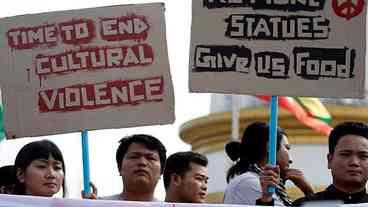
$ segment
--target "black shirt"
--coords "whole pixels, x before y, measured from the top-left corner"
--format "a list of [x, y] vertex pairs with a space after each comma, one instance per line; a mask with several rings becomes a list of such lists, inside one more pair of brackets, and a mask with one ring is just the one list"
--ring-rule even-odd
[[347, 204], [368, 203], [368, 194], [367, 194], [365, 189], [360, 192], [354, 193], [350, 193], [342, 192], [332, 185], [328, 187], [323, 191], [314, 194], [308, 197], [304, 197], [297, 200], [293, 202], [293, 206], [300, 206], [306, 202], [315, 201], [321, 201], [334, 200], [341, 201], [345, 204]]

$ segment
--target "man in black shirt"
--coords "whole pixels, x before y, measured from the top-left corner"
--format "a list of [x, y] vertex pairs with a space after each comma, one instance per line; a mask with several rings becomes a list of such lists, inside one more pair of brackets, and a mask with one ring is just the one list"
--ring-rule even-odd
[[328, 161], [328, 167], [331, 171], [333, 183], [328, 188], [321, 192], [315, 194], [311, 196], [302, 198], [297, 200], [293, 203], [295, 206], [299, 206], [304, 203], [313, 201], [334, 200], [342, 201], [345, 204], [368, 203], [368, 196], [365, 189], [368, 177], [368, 126], [365, 124], [357, 122], [345, 122], [335, 127], [329, 137], [329, 152], [327, 157]]

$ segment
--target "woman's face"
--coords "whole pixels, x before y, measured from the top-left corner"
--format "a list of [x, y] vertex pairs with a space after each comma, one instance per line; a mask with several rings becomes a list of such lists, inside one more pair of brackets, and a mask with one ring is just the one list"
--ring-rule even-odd
[[49, 159], [41, 159], [33, 160], [30, 164], [24, 171], [22, 170], [17, 170], [17, 177], [20, 183], [23, 183], [25, 187], [25, 195], [44, 196], [52, 196], [57, 193], [58, 193], [64, 181], [64, 175], [62, 162], [56, 160], [50, 155]]
[[288, 169], [291, 163], [293, 162], [291, 157], [289, 153], [290, 147], [290, 145], [286, 136], [283, 136], [283, 137], [281, 140], [280, 148], [277, 153], [277, 162], [280, 168], [281, 173], [282, 172], [287, 169]]

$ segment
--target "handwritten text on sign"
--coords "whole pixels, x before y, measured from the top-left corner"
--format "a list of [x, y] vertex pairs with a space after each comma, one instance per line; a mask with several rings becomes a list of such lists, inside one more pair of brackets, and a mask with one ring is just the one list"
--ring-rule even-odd
[[[96, 30], [93, 19], [81, 19], [79, 20], [74, 20], [66, 22], [62, 22], [56, 25], [43, 25], [25, 28], [24, 27], [11, 29], [7, 32], [9, 47], [17, 49], [28, 49], [43, 45], [45, 44], [51, 46], [57, 44], [59, 37], [64, 44], [85, 44], [91, 42], [95, 36]], [[144, 40], [146, 39], [149, 26], [145, 19], [147, 18], [143, 16], [124, 16], [116, 18], [101, 19], [99, 22], [101, 30], [100, 35], [103, 40], [111, 41], [126, 40]]]
[[[359, 0], [354, 7], [354, 16], [349, 14], [341, 15], [339, 8], [346, 6], [346, 2], [342, 0], [333, 0], [333, 2], [322, 0], [203, 0], [193, 2], [193, 11], [190, 80], [191, 90], [199, 92], [212, 92], [258, 94], [301, 96], [353, 97], [362, 97], [364, 90], [365, 46], [365, 11]], [[335, 85], [343, 90], [338, 90], [330, 84]]]
[[[152, 64], [154, 53], [152, 47], [148, 44], [135, 44], [131, 46], [127, 45], [121, 45], [117, 47], [108, 46], [100, 47], [89, 47], [66, 51], [56, 54], [37, 54], [35, 57], [35, 72], [40, 77], [52, 74], [64, 74], [68, 72], [74, 72], [78, 70], [102, 70], [114, 68], [126, 68], [139, 65], [142, 66]], [[151, 94], [151, 81], [137, 80], [133, 81], [125, 80], [123, 81], [110, 81], [111, 83], [75, 86], [58, 89], [45, 90], [40, 92], [38, 104], [40, 112], [61, 111], [88, 109], [95, 109], [106, 105], [139, 104], [139, 100], [145, 100], [145, 93], [148, 97], [146, 100], [150, 100]], [[18, 50], [30, 49], [43, 46], [52, 47], [56, 46], [59, 40], [64, 44], [78, 45], [91, 43], [96, 38], [96, 29], [95, 22], [91, 19], [79, 19], [60, 23], [52, 25], [44, 25], [29, 27], [12, 28], [7, 33], [9, 47]], [[137, 41], [146, 40], [148, 35], [149, 25], [146, 20], [145, 16], [134, 16], [123, 16], [116, 18], [104, 18], [99, 21], [100, 35], [101, 39], [107, 41], [114, 41], [133, 40]], [[163, 79], [160, 77], [159, 82], [153, 81], [157, 84], [161, 85], [159, 90], [162, 96], [162, 89]], [[136, 90], [143, 91], [140, 95], [136, 95]], [[154, 100], [157, 101], [162, 101], [162, 97]]]
[[[118, 6], [66, 11], [6, 18], [0, 20], [0, 32], [2, 36], [1, 54], [7, 66], [2, 68], [0, 79], [4, 88], [4, 93], [6, 120], [8, 133], [16, 137], [60, 133], [85, 129], [112, 128], [170, 123], [174, 120], [173, 103], [173, 94], [166, 48], [163, 8], [163, 3], [138, 5]], [[48, 127], [29, 126], [30, 119], [34, 122]], [[20, 105], [15, 103], [19, 103], [23, 106], [19, 108], [13, 107]], [[22, 117], [16, 116], [22, 113]]]

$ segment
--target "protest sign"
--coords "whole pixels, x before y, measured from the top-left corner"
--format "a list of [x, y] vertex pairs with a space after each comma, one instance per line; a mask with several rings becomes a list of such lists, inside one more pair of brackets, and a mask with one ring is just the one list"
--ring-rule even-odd
[[172, 123], [174, 119], [174, 97], [169, 67], [165, 33], [164, 5], [160, 3], [152, 4], [126, 5], [54, 12], [19, 16], [0, 19], [0, 56], [2, 64], [0, 72], [4, 110], [5, 128], [9, 138], [63, 133], [94, 129], [117, 128], [147, 125]]
[[293, 0], [197, 0], [192, 2], [193, 9], [190, 60], [189, 70], [190, 74], [190, 91], [195, 92], [205, 92], [268, 95], [303, 96], [324, 97], [351, 98], [364, 97], [366, 32], [366, 8], [363, 0], [354, 1], [340, 0]]

